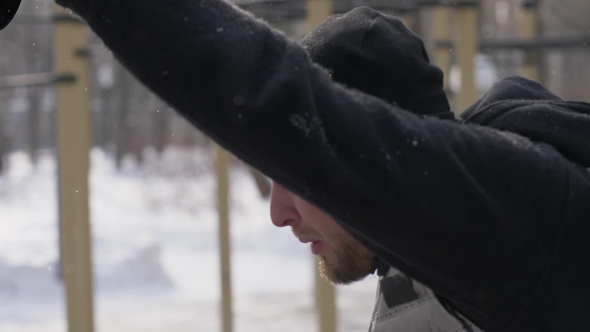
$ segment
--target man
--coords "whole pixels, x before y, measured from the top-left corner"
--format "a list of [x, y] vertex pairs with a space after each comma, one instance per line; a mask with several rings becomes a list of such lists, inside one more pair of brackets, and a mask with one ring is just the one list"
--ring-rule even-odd
[[328, 215], [308, 202], [279, 185], [275, 183], [272, 190], [271, 199], [271, 220], [276, 227], [291, 227], [294, 234], [302, 243], [309, 244], [313, 254], [321, 257], [320, 270], [323, 277], [336, 284], [347, 285], [363, 279], [374, 271], [373, 263], [376, 256], [358, 242], [344, 230]]
[[[328, 70], [334, 81], [394, 103], [414, 113], [450, 119], [454, 117], [443, 89], [442, 72], [437, 67], [430, 65], [423, 43], [398, 20], [367, 8], [359, 8], [344, 15], [335, 15], [320, 25], [300, 42], [310, 53], [311, 60]], [[377, 270], [380, 277], [379, 287], [370, 331], [405, 331], [409, 332], [432, 331], [474, 331], [478, 329], [450, 309], [446, 309], [428, 288], [381, 262], [365, 247], [339, 226], [332, 217], [279, 184], [273, 183], [271, 199], [271, 219], [276, 227], [291, 227], [294, 234], [301, 242], [310, 244], [312, 253], [320, 257], [320, 273], [333, 284], [346, 285], [360, 280]], [[384, 24], [374, 24], [378, 20]]]
[[275, 183], [272, 190], [271, 201], [271, 219], [277, 227], [291, 227], [295, 235], [301, 242], [310, 244], [312, 253], [321, 257], [319, 268], [321, 275], [334, 284], [347, 285], [365, 278], [377, 269], [380, 279], [373, 316], [370, 325], [370, 332], [380, 332], [403, 331], [408, 332], [481, 331], [452, 309], [439, 301], [430, 289], [404, 275], [397, 270], [382, 263], [365, 247], [339, 226], [335, 220], [318, 208], [281, 186]]
[[[388, 266], [393, 266], [429, 288], [471, 322], [486, 331], [590, 331], [590, 285], [588, 281], [590, 243], [586, 239], [590, 231], [590, 166], [585, 151], [590, 151], [590, 112], [587, 104], [545, 99], [546, 94], [534, 92], [523, 101], [506, 91], [497, 91], [483, 99], [492, 101], [495, 96], [508, 96], [503, 108], [478, 102], [466, 123], [413, 114], [388, 101], [335, 83], [326, 70], [312, 63], [306, 49], [226, 1], [217, 0], [129, 0], [57, 0], [82, 16], [128, 70], [211, 138], [289, 190], [325, 211], [346, 231]], [[545, 128], [556, 126], [560, 134], [545, 136], [533, 122], [523, 121], [527, 115], [546, 120]], [[515, 79], [507, 84], [517, 92], [536, 89]], [[383, 25], [382, 20], [376, 19], [370, 24]], [[530, 138], [517, 134], [530, 132]], [[520, 121], [504, 121], [513, 117]]]

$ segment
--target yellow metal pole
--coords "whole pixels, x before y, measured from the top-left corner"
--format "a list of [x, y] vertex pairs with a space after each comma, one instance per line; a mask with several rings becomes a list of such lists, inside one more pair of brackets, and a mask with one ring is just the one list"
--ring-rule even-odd
[[396, 15], [399, 20], [410, 30], [413, 31], [414, 29], [413, 25], [414, 23], [414, 19], [413, 14], [415, 13], [409, 10], [405, 10], [400, 12]]
[[231, 332], [233, 328], [232, 293], [231, 280], [231, 260], [230, 258], [231, 252], [229, 240], [230, 239], [229, 212], [229, 192], [230, 188], [229, 183], [229, 166], [231, 157], [229, 153], [219, 146], [215, 144], [215, 160], [217, 184], [217, 203], [219, 219], [219, 238], [220, 260], [220, 270], [222, 295], [221, 299], [222, 319], [222, 332]]
[[307, 13], [306, 26], [306, 31], [309, 32], [317, 26], [326, 20], [332, 13], [332, 0], [307, 0], [307, 7], [308, 9]]
[[[336, 317], [335, 290], [332, 285], [321, 277], [318, 268], [319, 258], [315, 258], [315, 296], [316, 308], [318, 316], [318, 323], [319, 327], [318, 331], [323, 332], [336, 332]], [[332, 14], [332, 0], [307, 0], [307, 5], [308, 11], [306, 23], [306, 31], [310, 31], [323, 22]]]
[[[522, 13], [522, 18], [519, 22], [520, 26], [520, 33], [522, 38], [531, 40], [537, 38], [537, 8], [534, 3], [529, 6], [524, 6]], [[521, 69], [521, 75], [532, 80], [539, 81], [540, 79], [538, 57], [538, 51], [525, 52], [525, 58], [523, 66]]]
[[[445, 6], [439, 6], [434, 10], [435, 44], [449, 42], [451, 37], [450, 29], [451, 17], [451, 11], [449, 7]], [[435, 61], [437, 66], [442, 70], [444, 75], [443, 82], [444, 90], [448, 92], [450, 91], [449, 84], [449, 80], [450, 70], [452, 62], [451, 51], [448, 47], [438, 47], [437, 45], [435, 52]]]
[[271, 191], [272, 186], [270, 181], [264, 176], [264, 174], [257, 170], [249, 166], [250, 172], [258, 188], [260, 194], [263, 198], [267, 198], [270, 197]]
[[94, 331], [93, 310], [93, 284], [91, 254], [91, 242], [89, 216], [88, 189], [89, 152], [90, 140], [88, 84], [88, 60], [79, 52], [88, 46], [88, 29], [82, 22], [77, 20], [65, 10], [56, 5], [55, 41], [55, 70], [61, 74], [75, 74], [76, 80], [72, 83], [62, 83], [57, 86], [57, 126], [59, 201], [62, 275], [65, 283], [67, 306], [68, 332], [90, 332]]
[[457, 34], [458, 38], [457, 49], [458, 61], [461, 71], [461, 89], [458, 95], [458, 105], [459, 111], [463, 111], [475, 101], [477, 97], [477, 92], [475, 82], [474, 59], [477, 49], [477, 7], [474, 5], [462, 5], [457, 8]]
[[337, 329], [336, 318], [335, 289], [333, 285], [321, 277], [318, 269], [320, 258], [315, 256], [316, 271], [315, 276], [316, 307], [318, 311], [318, 316], [319, 332], [335, 332]]

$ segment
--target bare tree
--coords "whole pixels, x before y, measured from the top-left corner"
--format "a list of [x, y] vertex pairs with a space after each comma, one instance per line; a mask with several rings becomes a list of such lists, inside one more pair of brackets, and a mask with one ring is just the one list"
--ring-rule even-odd
[[6, 171], [7, 167], [7, 161], [8, 163], [7, 157], [9, 150], [9, 139], [6, 134], [5, 121], [5, 115], [7, 108], [0, 106], [0, 175]]
[[28, 148], [31, 161], [33, 165], [37, 165], [38, 161], [38, 153], [40, 149], [40, 143], [39, 126], [40, 120], [41, 98], [39, 89], [32, 88], [29, 96], [30, 104], [28, 118], [28, 133], [29, 141]]
[[155, 136], [154, 144], [156, 151], [160, 154], [162, 154], [165, 148], [169, 145], [170, 139], [170, 128], [172, 115], [172, 111], [167, 107], [163, 107], [157, 109], [153, 114], [153, 118], [154, 138]]
[[127, 134], [129, 129], [128, 122], [128, 116], [130, 113], [130, 105], [133, 80], [131, 76], [121, 65], [117, 63], [115, 68], [116, 81], [114, 91], [116, 91], [117, 97], [116, 107], [111, 110], [114, 114], [115, 125], [114, 129], [115, 151], [115, 160], [117, 168], [121, 168], [123, 159], [129, 150], [128, 138]]

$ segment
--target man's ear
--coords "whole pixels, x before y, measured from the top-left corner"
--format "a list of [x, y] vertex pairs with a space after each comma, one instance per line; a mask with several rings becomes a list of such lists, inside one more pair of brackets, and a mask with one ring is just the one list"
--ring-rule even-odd
[[4, 29], [13, 19], [19, 7], [21, 0], [0, 0], [0, 30]]

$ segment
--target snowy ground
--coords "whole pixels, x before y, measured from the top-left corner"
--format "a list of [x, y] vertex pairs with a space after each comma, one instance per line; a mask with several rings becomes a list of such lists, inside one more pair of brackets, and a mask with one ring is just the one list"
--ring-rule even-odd
[[[111, 161], [99, 149], [91, 153], [91, 209], [95, 283], [96, 330], [101, 332], [204, 331], [220, 331], [216, 212], [212, 194], [214, 190], [211, 161], [205, 153], [169, 150], [162, 159], [149, 157], [145, 167], [137, 168], [129, 164], [120, 172], [116, 172]], [[43, 156], [37, 169], [33, 169], [24, 154], [12, 154], [9, 173], [0, 178], [0, 332], [65, 332], [63, 291], [55, 273], [57, 257], [57, 213], [55, 165], [52, 155]], [[308, 247], [300, 244], [287, 229], [275, 229], [268, 217], [268, 202], [259, 197], [254, 182], [244, 170], [237, 169], [232, 172], [232, 205], [231, 222], [232, 268], [235, 320], [235, 331], [317, 331], [313, 302], [313, 261]], [[361, 283], [337, 289], [337, 300], [340, 331], [366, 331], [372, 310], [376, 279], [371, 277]]]

